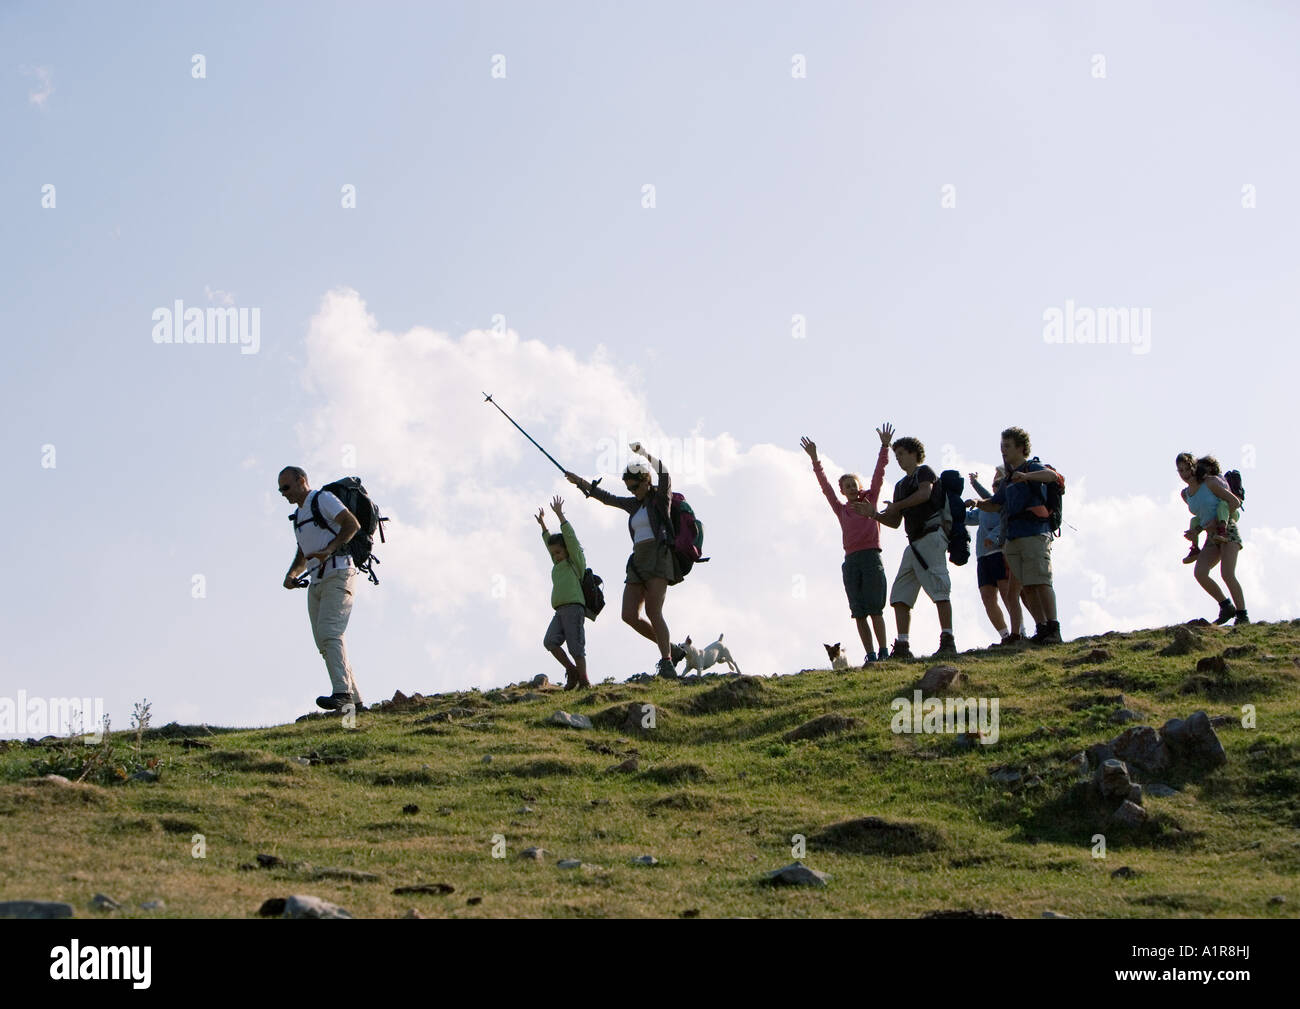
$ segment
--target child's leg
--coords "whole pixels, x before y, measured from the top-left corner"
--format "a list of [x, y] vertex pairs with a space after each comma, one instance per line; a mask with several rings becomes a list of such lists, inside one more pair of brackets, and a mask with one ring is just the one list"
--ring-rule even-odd
[[1007, 629], [998, 600], [998, 594], [997, 585], [982, 585], [979, 590], [988, 616], [995, 629], [1004, 637], [1008, 634]]
[[1219, 501], [1216, 510], [1216, 522], [1213, 537], [1213, 541], [1220, 544], [1228, 542], [1227, 525], [1230, 514], [1230, 509], [1228, 503], [1223, 501]]
[[865, 651], [870, 653], [874, 651], [872, 644], [871, 631], [868, 617], [856, 617], [855, 622], [862, 645]]
[[885, 620], [881, 612], [870, 617], [878, 644], [877, 654], [880, 655], [887, 653], [887, 633]]

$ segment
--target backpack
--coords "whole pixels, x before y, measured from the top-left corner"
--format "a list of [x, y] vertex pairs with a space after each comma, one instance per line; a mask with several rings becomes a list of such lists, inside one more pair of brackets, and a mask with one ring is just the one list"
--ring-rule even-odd
[[584, 604], [587, 618], [594, 621], [605, 605], [605, 598], [601, 588], [602, 580], [588, 566], [581, 577], [581, 585], [584, 597]]
[[704, 538], [704, 527], [682, 494], [673, 491], [671, 498], [669, 521], [670, 528], [677, 530], [675, 539], [671, 545], [678, 562], [680, 573], [684, 577], [697, 562], [707, 562], [710, 558], [702, 556], [702, 550]]
[[965, 523], [966, 511], [963, 499], [965, 480], [956, 470], [946, 470], [941, 473], [935, 493], [939, 494], [942, 500], [940, 514], [942, 527], [948, 539], [948, 553], [950, 561], [957, 566], [965, 565], [970, 557], [970, 535]]
[[1241, 473], [1237, 470], [1231, 470], [1223, 474], [1223, 478], [1234, 495], [1244, 504], [1244, 488]]
[[1044, 485], [1045, 504], [1049, 512], [1048, 520], [1050, 533], [1060, 536], [1063, 519], [1063, 510], [1064, 480], [1055, 468], [1047, 464], [1043, 464], [1045, 468], [1057, 475], [1058, 479]]
[[389, 518], [381, 516], [358, 477], [347, 477], [326, 485], [310, 495], [312, 522], [332, 532], [336, 532], [324, 518], [319, 508], [318, 497], [320, 491], [333, 493], [356, 518], [361, 527], [344, 548], [351, 557], [358, 570], [366, 574], [372, 583], [379, 584], [372, 565], [379, 563], [379, 559], [371, 553], [375, 534], [378, 530], [381, 543], [386, 542], [382, 524]]

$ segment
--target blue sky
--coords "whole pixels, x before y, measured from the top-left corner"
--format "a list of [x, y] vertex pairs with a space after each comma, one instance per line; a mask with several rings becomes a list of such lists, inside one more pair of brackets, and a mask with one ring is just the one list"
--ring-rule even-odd
[[[101, 695], [119, 727], [142, 696], [159, 720], [268, 724], [303, 712], [328, 681], [310, 640], [303, 595], [279, 587], [294, 547], [273, 482], [281, 464], [302, 462], [317, 485], [344, 473], [340, 446], [355, 446], [357, 471], [395, 520], [378, 587], [360, 585], [349, 645], [365, 697], [499, 683], [560, 669], [542, 650], [548, 572], [529, 512], [566, 484], [477, 395], [486, 388], [571, 465], [592, 475], [601, 438], [699, 439], [681, 483], [707, 522], [714, 561], [668, 600], [674, 638], [726, 635], [743, 669], [771, 673], [820, 664], [821, 642], [852, 639], [838, 574], [838, 532], [797, 447], [801, 433], [816, 438], [835, 469], [870, 469], [882, 419], [925, 441], [933, 460], [990, 472], [1001, 427], [1019, 423], [1071, 481], [1067, 534], [1057, 551], [1062, 624], [1067, 636], [1210, 615], [1213, 607], [1183, 567], [1173, 454], [1186, 448], [1243, 468], [1249, 492], [1240, 572], [1256, 619], [1300, 616], [1290, 439], [1300, 282], [1296, 53], [1300, 13], [1284, 4], [911, 5], [657, 4], [654, 8], [561, 4], [4, 5], [0, 10], [1, 258], [8, 333], [0, 441], [11, 478], [10, 646], [0, 661], [0, 694]], [[223, 303], [261, 310], [261, 349], [154, 344], [150, 314], [159, 306]], [[1150, 309], [1151, 348], [1045, 344], [1043, 312], [1067, 304]], [[617, 596], [628, 541], [617, 515], [574, 498], [569, 508], [593, 563]], [[594, 672], [624, 677], [654, 662], [612, 610], [588, 630]], [[958, 572], [955, 605], [959, 647], [988, 643], [972, 570]], [[903, 539], [886, 534], [885, 566], [893, 575]], [[922, 606], [914, 636], [938, 634]], [[343, 185], [356, 186], [356, 209], [339, 206]], [[192, 55], [205, 56], [206, 78], [191, 77]]]

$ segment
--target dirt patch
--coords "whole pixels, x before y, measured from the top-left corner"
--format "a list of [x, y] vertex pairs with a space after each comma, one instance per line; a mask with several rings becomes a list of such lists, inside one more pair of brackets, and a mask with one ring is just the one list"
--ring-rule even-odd
[[701, 715], [762, 706], [763, 701], [762, 697], [763, 689], [761, 682], [755, 677], [742, 676], [738, 678], [728, 680], [692, 699], [688, 707], [689, 713]]
[[945, 846], [944, 835], [936, 828], [924, 824], [891, 822], [872, 816], [845, 821], [828, 826], [808, 838], [809, 845], [818, 850], [835, 851], [858, 854], [885, 855], [906, 855], [939, 850]]

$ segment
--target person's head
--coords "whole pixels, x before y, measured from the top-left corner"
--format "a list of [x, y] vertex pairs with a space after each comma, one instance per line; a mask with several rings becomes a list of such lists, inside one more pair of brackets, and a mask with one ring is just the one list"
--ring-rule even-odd
[[1009, 470], [1017, 468], [1029, 458], [1031, 449], [1030, 436], [1024, 429], [1017, 427], [1010, 427], [1001, 432], [1001, 450], [1004, 461]]
[[848, 500], [853, 501], [857, 499], [858, 495], [862, 488], [862, 479], [857, 473], [849, 473], [841, 476], [839, 480], [839, 488]]
[[630, 494], [639, 501], [643, 500], [653, 491], [649, 468], [643, 463], [634, 461], [629, 463], [623, 474], [622, 479]]
[[285, 499], [296, 505], [301, 505], [308, 495], [310, 488], [305, 470], [297, 466], [287, 466], [278, 473], [278, 490]]
[[925, 455], [924, 445], [917, 439], [912, 437], [902, 437], [895, 440], [891, 446], [895, 454], [896, 460], [902, 469], [910, 475], [924, 461]]
[[556, 533], [549, 536], [547, 540], [547, 546], [554, 563], [561, 563], [568, 560], [568, 553], [563, 534]]
[[1182, 452], [1177, 455], [1175, 460], [1178, 473], [1183, 480], [1188, 483], [1195, 479], [1196, 460], [1192, 453], [1188, 452]]
[[1207, 455], [1197, 459], [1195, 466], [1195, 476], [1198, 481], [1203, 481], [1210, 476], [1217, 476], [1221, 475], [1221, 468], [1219, 463], [1215, 457]]

